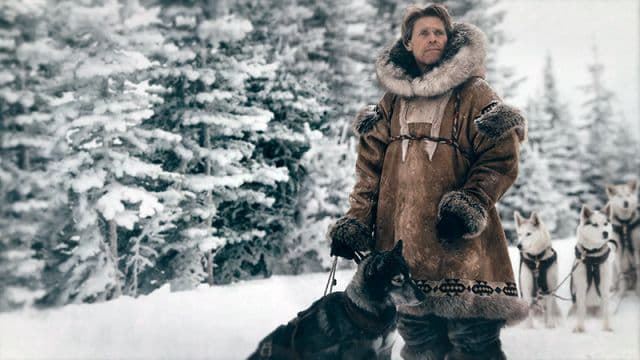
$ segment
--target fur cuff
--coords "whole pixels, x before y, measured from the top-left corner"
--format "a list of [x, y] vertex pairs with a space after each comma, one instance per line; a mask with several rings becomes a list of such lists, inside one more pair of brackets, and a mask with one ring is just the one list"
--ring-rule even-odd
[[444, 213], [449, 213], [455, 215], [464, 220], [464, 231], [463, 238], [472, 238], [480, 234], [485, 228], [487, 221], [487, 212], [479, 201], [473, 196], [461, 190], [459, 191], [452, 191], [445, 194], [441, 200], [438, 207], [438, 220], [442, 219]]
[[418, 305], [402, 305], [398, 308], [398, 312], [420, 317], [432, 314], [446, 318], [480, 318], [500, 320], [505, 320], [507, 325], [515, 325], [527, 317], [529, 308], [526, 302], [522, 299], [516, 296], [496, 295], [485, 296], [468, 293], [464, 293], [456, 296], [431, 296], [427, 295], [427, 299]]
[[331, 228], [329, 232], [329, 236], [332, 242], [337, 242], [348, 246], [355, 251], [369, 251], [374, 247], [372, 234], [367, 227], [355, 218], [345, 217], [340, 217]]
[[378, 121], [382, 119], [383, 117], [379, 110], [377, 105], [368, 105], [360, 110], [356, 116], [353, 122], [352, 127], [354, 132], [359, 136], [367, 133], [373, 129]]
[[492, 139], [498, 139], [502, 138], [512, 130], [516, 130], [520, 142], [525, 141], [527, 134], [527, 122], [523, 115], [515, 108], [498, 101], [493, 101], [482, 110], [481, 113], [474, 121], [479, 131], [484, 135]]

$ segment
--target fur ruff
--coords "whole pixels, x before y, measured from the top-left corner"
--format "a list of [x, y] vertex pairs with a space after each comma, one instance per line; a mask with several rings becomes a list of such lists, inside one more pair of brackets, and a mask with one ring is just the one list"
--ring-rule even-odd
[[507, 325], [513, 325], [518, 323], [526, 318], [528, 314], [529, 308], [526, 302], [517, 296], [506, 296], [502, 295], [492, 296], [480, 296], [468, 293], [455, 296], [427, 296], [427, 299], [416, 306], [403, 305], [398, 308], [399, 312], [415, 316], [423, 316], [431, 314], [446, 318], [481, 318], [501, 320], [505, 320]]
[[444, 213], [449, 213], [454, 214], [464, 220], [464, 233], [463, 238], [472, 238], [480, 234], [485, 228], [487, 221], [487, 212], [481, 204], [476, 198], [464, 191], [452, 191], [444, 195], [441, 200], [438, 209], [438, 219], [440, 220]]
[[486, 53], [486, 37], [482, 31], [474, 25], [462, 23], [455, 23], [449, 40], [439, 63], [429, 71], [421, 75], [412, 53], [405, 48], [400, 39], [383, 51], [376, 61], [376, 71], [378, 79], [384, 88], [393, 93], [407, 97], [419, 96], [432, 97], [442, 94], [463, 83], [472, 76], [484, 76], [485, 71], [484, 64]]
[[526, 139], [526, 135], [527, 127], [526, 120], [519, 110], [506, 104], [495, 101], [488, 105], [482, 110], [480, 116], [473, 120], [479, 131], [484, 135], [492, 139], [497, 140], [502, 138], [515, 129], [521, 143]]
[[381, 120], [383, 117], [380, 112], [377, 105], [368, 105], [360, 110], [356, 116], [353, 122], [352, 127], [353, 131], [359, 136], [367, 133], [373, 129], [379, 120]]
[[356, 251], [370, 251], [373, 247], [373, 238], [370, 231], [368, 230], [366, 226], [354, 218], [348, 217], [340, 217], [331, 228], [329, 232], [329, 236], [332, 241], [336, 241], [347, 245]]

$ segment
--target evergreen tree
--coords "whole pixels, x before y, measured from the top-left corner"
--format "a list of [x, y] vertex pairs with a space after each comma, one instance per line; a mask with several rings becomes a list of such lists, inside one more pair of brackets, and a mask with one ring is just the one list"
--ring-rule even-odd
[[[58, 191], [68, 195], [67, 203], [72, 215], [66, 239], [51, 249], [48, 276], [55, 279], [43, 303], [58, 304], [109, 299], [120, 295], [128, 281], [124, 268], [139, 269], [141, 257], [146, 256], [147, 266], [151, 263], [154, 254], [143, 250], [139, 242], [128, 240], [141, 231], [140, 223], [159, 214], [165, 209], [157, 192], [179, 178], [176, 174], [163, 171], [160, 165], [150, 162], [157, 143], [171, 138], [171, 134], [146, 128], [141, 124], [153, 114], [153, 106], [162, 100], [157, 93], [163, 89], [149, 85], [149, 70], [159, 65], [148, 58], [158, 50], [163, 38], [153, 29], [157, 21], [158, 8], [144, 8], [134, 0], [122, 4], [111, 0], [88, 5], [78, 2], [50, 3], [47, 8], [47, 29], [55, 35], [55, 48], [69, 49], [46, 93], [64, 92], [69, 101], [57, 101], [50, 111], [65, 122], [57, 131], [57, 146], [63, 150], [65, 158], [50, 165], [48, 169], [59, 181]], [[138, 290], [129, 288], [133, 295]], [[133, 261], [126, 257], [134, 255]], [[137, 278], [137, 269], [132, 275]]]
[[[529, 98], [525, 111], [528, 122], [528, 141], [521, 153], [521, 171], [514, 187], [504, 197], [502, 211], [503, 218], [510, 219], [515, 210], [525, 214], [535, 211], [539, 212], [554, 237], [566, 237], [574, 234], [577, 223], [579, 205], [575, 195], [582, 187], [580, 176], [579, 150], [575, 141], [576, 127], [558, 93], [550, 55], [547, 55], [543, 76], [542, 90], [533, 98]], [[525, 184], [531, 183], [533, 173], [544, 191], [540, 192]], [[531, 202], [531, 190], [542, 197]]]
[[47, 110], [49, 99], [39, 90], [47, 83], [50, 73], [47, 63], [55, 63], [65, 53], [51, 47], [51, 40], [41, 24], [46, 14], [44, 4], [35, 3], [24, 6], [17, 3], [4, 2], [0, 6], [0, 87], [0, 197], [0, 311], [32, 303], [43, 295], [45, 286], [41, 273], [45, 265], [46, 246], [58, 235], [59, 224], [64, 223], [65, 212], [61, 208], [64, 196], [55, 192], [56, 180], [46, 170], [48, 163], [55, 160], [59, 155], [54, 149], [55, 140], [51, 129], [56, 127], [56, 120]]
[[587, 67], [590, 75], [590, 83], [581, 87], [586, 99], [583, 104], [585, 111], [582, 117], [583, 121], [579, 124], [584, 136], [584, 144], [581, 148], [580, 156], [582, 181], [587, 186], [578, 193], [580, 203], [599, 208], [604, 206], [606, 199], [606, 194], [604, 190], [606, 184], [619, 181], [619, 177], [624, 175], [616, 172], [622, 159], [618, 157], [618, 150], [614, 142], [617, 127], [620, 126], [619, 119], [616, 119], [612, 105], [613, 92], [607, 89], [603, 81], [604, 65], [597, 59], [597, 50], [594, 46], [594, 61]]

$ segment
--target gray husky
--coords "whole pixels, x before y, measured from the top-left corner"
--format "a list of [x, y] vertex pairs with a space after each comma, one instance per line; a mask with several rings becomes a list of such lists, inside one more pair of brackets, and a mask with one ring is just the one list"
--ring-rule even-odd
[[[640, 274], [640, 212], [638, 208], [638, 191], [637, 180], [632, 180], [625, 184], [617, 185], [607, 184], [606, 191], [611, 209], [611, 213], [610, 217], [613, 227], [613, 239], [617, 245], [616, 252], [616, 258], [614, 276], [614, 288], [621, 291], [624, 296], [625, 290], [630, 290], [635, 287], [639, 295], [640, 293], [640, 288], [637, 284]], [[618, 286], [619, 282], [623, 285]]]
[[345, 292], [334, 292], [319, 299], [295, 318], [285, 325], [281, 325], [263, 339], [249, 359], [390, 359], [396, 329], [396, 306], [403, 304], [417, 304], [425, 299], [424, 295], [411, 279], [408, 267], [402, 255], [402, 239], [390, 251], [378, 252], [374, 251], [360, 261], [356, 273], [348, 285]]

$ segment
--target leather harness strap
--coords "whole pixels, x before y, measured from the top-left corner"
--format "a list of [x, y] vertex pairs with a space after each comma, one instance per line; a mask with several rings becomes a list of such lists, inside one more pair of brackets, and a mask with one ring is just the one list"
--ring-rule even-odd
[[462, 154], [468, 161], [473, 162], [473, 155], [467, 151], [459, 144], [458, 139], [459, 107], [460, 109], [460, 89], [454, 90], [455, 96], [455, 106], [453, 123], [452, 136], [451, 138], [435, 137], [427, 135], [417, 137], [410, 135], [406, 135], [390, 136], [390, 143], [395, 141], [404, 140], [427, 141], [432, 141], [452, 146], [456, 150]]
[[578, 244], [575, 248], [575, 255], [577, 259], [583, 262], [586, 268], [587, 282], [587, 292], [593, 283], [595, 285], [598, 296], [601, 296], [600, 287], [600, 265], [604, 263], [607, 260], [610, 253], [610, 249], [607, 243], [600, 248], [596, 249], [587, 249]]
[[640, 223], [640, 217], [634, 216], [627, 220], [622, 220], [615, 216], [614, 215], [615, 220], [620, 224], [613, 224], [613, 230], [619, 235], [621, 243], [620, 246], [623, 255], [626, 251], [633, 255], [634, 250], [634, 246], [632, 240], [632, 232]]
[[[539, 291], [544, 295], [550, 294], [550, 289], [547, 280], [547, 273], [552, 264], [557, 263], [557, 252], [552, 248], [548, 248], [536, 255], [532, 255], [522, 251], [520, 252], [521, 258], [521, 266], [523, 264], [533, 272], [534, 279], [531, 297], [535, 297]], [[543, 260], [548, 250], [552, 251], [552, 255]]]

